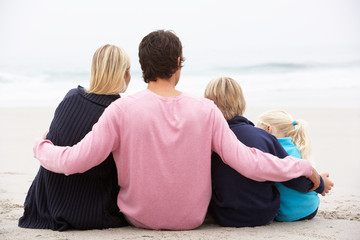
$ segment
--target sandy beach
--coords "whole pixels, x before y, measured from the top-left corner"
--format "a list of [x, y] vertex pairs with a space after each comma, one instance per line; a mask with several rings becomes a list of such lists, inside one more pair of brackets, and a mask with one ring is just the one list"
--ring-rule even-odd
[[[23, 205], [27, 191], [38, 170], [39, 164], [37, 160], [33, 158], [32, 147], [35, 140], [45, 132], [51, 121], [55, 107], [43, 108], [32, 107], [27, 108], [0, 108], [1, 118], [0, 133], [0, 239], [140, 239], [281, 239], [360, 239], [360, 158], [357, 150], [360, 143], [360, 108], [352, 109], [318, 109], [314, 108], [306, 109], [297, 108], [285, 109], [295, 117], [307, 120], [310, 126], [313, 150], [312, 159], [316, 164], [318, 172], [329, 172], [331, 180], [336, 184], [331, 192], [326, 197], [320, 196], [321, 202], [317, 216], [309, 221], [286, 223], [275, 222], [266, 226], [251, 228], [227, 228], [218, 226], [211, 219], [207, 219], [201, 227], [190, 231], [154, 231], [129, 227], [113, 229], [81, 231], [74, 230], [62, 232], [57, 232], [50, 230], [26, 229], [17, 227], [17, 222], [23, 211]], [[244, 115], [254, 122], [260, 113], [267, 109], [249, 106]]]

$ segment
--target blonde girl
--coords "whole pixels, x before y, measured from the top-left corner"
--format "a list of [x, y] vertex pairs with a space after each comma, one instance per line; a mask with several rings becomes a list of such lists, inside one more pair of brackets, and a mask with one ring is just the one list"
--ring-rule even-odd
[[311, 152], [311, 147], [310, 140], [308, 132], [308, 127], [306, 121], [300, 119], [294, 120], [292, 116], [286, 112], [282, 110], [272, 110], [267, 112], [266, 112], [260, 116], [258, 121], [257, 126], [263, 129], [277, 137], [279, 139], [287, 138], [292, 141], [295, 145], [297, 149], [293, 149], [294, 153], [296, 153], [297, 157], [305, 159], [309, 159]]
[[[281, 110], [272, 110], [262, 114], [259, 118], [257, 125], [258, 127], [263, 129], [277, 137], [280, 143], [289, 155], [299, 158], [308, 159], [310, 156], [311, 148], [307, 124], [304, 120], [295, 119], [285, 111]], [[285, 221], [287, 222], [307, 219], [311, 219], [316, 215], [320, 201], [317, 193], [324, 195], [330, 190], [333, 184], [328, 178], [328, 174], [324, 172], [321, 176], [323, 180], [321, 186], [313, 192], [301, 192], [290, 188], [281, 183], [276, 183], [275, 185], [280, 193], [280, 209], [275, 219], [279, 221]]]

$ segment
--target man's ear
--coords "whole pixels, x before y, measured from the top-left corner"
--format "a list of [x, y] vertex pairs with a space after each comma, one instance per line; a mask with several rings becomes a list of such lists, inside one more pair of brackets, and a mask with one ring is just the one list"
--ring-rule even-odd
[[177, 62], [178, 69], [180, 66], [180, 57], [178, 57]]
[[267, 126], [267, 133], [268, 131], [271, 135], [272, 133], [272, 128], [269, 124], [269, 126]]

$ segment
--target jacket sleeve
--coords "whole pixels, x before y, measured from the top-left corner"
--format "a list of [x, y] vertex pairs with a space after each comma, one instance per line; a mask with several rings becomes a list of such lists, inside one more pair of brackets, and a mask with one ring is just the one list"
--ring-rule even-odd
[[213, 112], [212, 141], [212, 150], [219, 154], [223, 161], [225, 163], [246, 177], [258, 181], [284, 181], [303, 176], [311, 176], [312, 172], [312, 167], [309, 161], [303, 159], [299, 159], [289, 156], [283, 159], [277, 157], [254, 148], [250, 148], [241, 143], [229, 127], [225, 119], [219, 109], [214, 104]]
[[84, 172], [99, 164], [106, 159], [111, 152], [119, 145], [119, 127], [115, 120], [115, 115], [117, 108], [114, 104], [111, 104], [104, 112], [97, 123], [93, 126], [92, 131], [87, 134], [81, 141], [72, 147], [67, 146], [65, 147], [55, 146], [48, 140], [42, 139], [38, 139], [33, 147], [34, 157], [38, 159], [43, 167], [57, 173], [63, 173], [67, 175]]
[[[282, 182], [282, 184], [289, 188], [296, 190], [300, 192], [306, 193], [310, 189], [313, 187], [313, 183], [308, 179], [304, 177], [300, 177], [284, 182]], [[320, 184], [318, 188], [314, 191], [320, 194], [324, 191], [324, 182], [321, 176], [320, 177]]]

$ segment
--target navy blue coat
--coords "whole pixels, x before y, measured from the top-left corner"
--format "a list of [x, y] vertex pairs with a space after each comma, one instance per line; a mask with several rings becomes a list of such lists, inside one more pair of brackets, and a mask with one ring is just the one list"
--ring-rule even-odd
[[[269, 181], [265, 182], [258, 182], [247, 178], [243, 176], [229, 166], [225, 164], [217, 154], [213, 152], [212, 159], [212, 197], [209, 209], [218, 223], [223, 226], [236, 227], [255, 226], [268, 224], [275, 218], [280, 206], [280, 195], [273, 183]], [[288, 156], [286, 152], [275, 137], [264, 130], [254, 127], [254, 124], [242, 116], [237, 116], [227, 122], [230, 127], [240, 141], [247, 146], [256, 148], [264, 152], [270, 153], [281, 158]]]
[[[41, 166], [28, 192], [24, 205], [24, 214], [19, 220], [18, 226], [26, 228], [34, 228], [58, 230], [61, 231], [72, 228], [79, 229], [100, 229], [114, 227], [119, 227], [128, 225], [120, 211], [117, 205], [117, 197], [119, 190], [116, 167], [113, 158], [111, 153], [108, 158], [99, 165], [91, 169], [84, 173], [67, 176], [49, 171]], [[100, 95], [88, 93], [80, 86], [76, 89], [70, 90], [57, 108], [48, 133], [47, 138], [52, 141], [55, 145], [64, 146], [72, 146], [81, 140], [92, 128], [102, 114], [106, 107], [112, 102], [120, 97], [119, 95]]]

